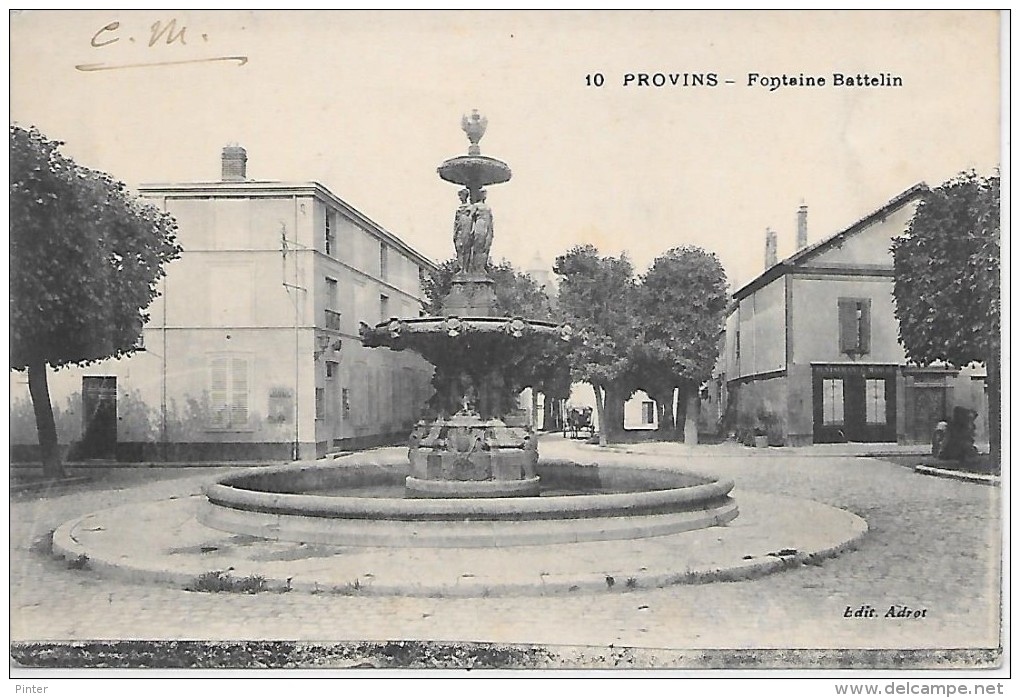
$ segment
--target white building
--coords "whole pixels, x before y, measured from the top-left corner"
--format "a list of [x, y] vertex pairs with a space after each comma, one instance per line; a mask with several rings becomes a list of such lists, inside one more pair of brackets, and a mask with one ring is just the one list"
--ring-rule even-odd
[[[431, 392], [431, 366], [414, 353], [362, 348], [358, 333], [359, 322], [374, 324], [392, 316], [419, 316], [422, 306], [421, 276], [433, 263], [317, 182], [285, 183], [246, 179], [246, 151], [236, 146], [223, 149], [221, 181], [141, 186], [140, 196], [176, 217], [182, 256], [170, 264], [144, 331], [144, 350], [126, 359], [57, 371], [49, 379], [60, 443], [71, 457], [154, 461], [312, 458], [337, 449], [361, 447], [405, 438]], [[32, 458], [37, 438], [25, 373], [12, 374], [11, 436], [13, 457]]]

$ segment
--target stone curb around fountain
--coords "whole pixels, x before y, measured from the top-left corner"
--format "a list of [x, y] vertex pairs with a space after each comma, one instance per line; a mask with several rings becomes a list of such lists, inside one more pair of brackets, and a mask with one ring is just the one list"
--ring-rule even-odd
[[[817, 564], [855, 547], [868, 530], [863, 518], [813, 501], [744, 492], [740, 497], [745, 523], [639, 540], [515, 547], [495, 550], [474, 549], [338, 548], [260, 541], [207, 529], [193, 519], [201, 497], [190, 497], [117, 507], [79, 517], [59, 527], [53, 537], [53, 552], [70, 560], [78, 560], [94, 573], [133, 582], [188, 587], [203, 573], [224, 572], [236, 579], [260, 575], [267, 590], [336, 594], [437, 597], [535, 596], [539, 595], [627, 591], [675, 585], [747, 580], [806, 564]], [[770, 518], [784, 522], [765, 535], [759, 530]], [[727, 538], [715, 560], [702, 549], [713, 546]], [[807, 515], [816, 522], [810, 532], [795, 524]], [[793, 549], [790, 544], [814, 538], [818, 545]], [[254, 551], [267, 559], [247, 559], [237, 553]], [[214, 550], [219, 557], [202, 554], [203, 548]], [[635, 548], [646, 558], [635, 559]], [[822, 528], [829, 534], [818, 538]], [[542, 570], [562, 567], [553, 573]]]
[[935, 467], [921, 464], [914, 467], [914, 471], [920, 474], [931, 476], [958, 480], [966, 482], [996, 486], [1001, 485], [1001, 477], [993, 474], [982, 473], [978, 473]]
[[408, 547], [485, 549], [637, 539], [691, 531], [727, 523], [738, 516], [737, 503], [731, 500], [709, 508], [648, 516], [624, 516], [611, 518], [475, 521], [376, 521], [364, 519], [330, 519], [240, 511], [210, 504], [197, 511], [198, 522], [210, 528], [280, 542], [300, 542], [341, 547], [352, 546], [391, 548]]

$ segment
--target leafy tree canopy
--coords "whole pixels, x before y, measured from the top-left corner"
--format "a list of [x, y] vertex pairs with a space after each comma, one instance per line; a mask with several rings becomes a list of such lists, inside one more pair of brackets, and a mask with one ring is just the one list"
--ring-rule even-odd
[[576, 246], [555, 260], [554, 271], [561, 277], [558, 299], [558, 306], [565, 319], [575, 329], [575, 339], [572, 343], [571, 364], [575, 379], [597, 386], [627, 383], [631, 375], [631, 349], [636, 340], [635, 285], [633, 266], [625, 253], [619, 257], [602, 257], [593, 245]]
[[720, 334], [723, 327], [728, 298], [725, 273], [716, 255], [696, 247], [686, 246], [672, 249], [657, 258], [641, 279], [638, 288], [638, 301], [642, 310], [639, 328], [641, 339], [636, 348], [642, 364], [651, 375], [642, 377], [642, 382], [651, 386], [664, 383], [671, 390], [682, 381], [696, 387], [709, 378], [718, 355]]
[[985, 361], [998, 355], [1000, 344], [1000, 256], [999, 177], [981, 178], [972, 171], [961, 174], [928, 193], [920, 203], [906, 233], [893, 241], [895, 314], [899, 322], [899, 336], [909, 359], [922, 364], [943, 360], [961, 367], [973, 361]]
[[106, 174], [81, 167], [59, 152], [60, 142], [47, 140], [36, 130], [10, 126], [10, 281], [11, 369], [24, 370], [33, 360], [56, 367], [68, 364], [83, 364], [132, 352], [148, 317], [145, 309], [157, 294], [156, 283], [163, 274], [163, 265], [180, 255], [175, 238], [176, 223], [170, 216], [129, 196], [124, 186]]

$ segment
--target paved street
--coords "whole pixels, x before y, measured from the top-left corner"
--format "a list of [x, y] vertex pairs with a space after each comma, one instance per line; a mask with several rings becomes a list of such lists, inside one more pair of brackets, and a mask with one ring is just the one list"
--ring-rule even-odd
[[[37, 542], [66, 520], [108, 506], [196, 493], [222, 469], [113, 469], [69, 493], [56, 495], [22, 494], [11, 500], [11, 626], [13, 642], [97, 639], [283, 639], [317, 641], [416, 639], [683, 649], [739, 648], [985, 648], [998, 646], [1000, 488], [925, 476], [889, 462], [797, 449], [768, 449], [767, 456], [752, 449], [666, 444], [631, 445], [604, 451], [551, 436], [542, 439], [543, 456], [607, 461], [666, 463], [736, 480], [735, 498], [743, 490], [807, 498], [849, 510], [865, 518], [871, 529], [857, 550], [818, 566], [805, 566], [755, 580], [574, 596], [457, 599], [361, 597], [295, 593], [209, 594], [113, 581], [46, 556]], [[923, 618], [843, 618], [846, 607], [874, 606], [881, 617], [892, 604], [926, 610]]]

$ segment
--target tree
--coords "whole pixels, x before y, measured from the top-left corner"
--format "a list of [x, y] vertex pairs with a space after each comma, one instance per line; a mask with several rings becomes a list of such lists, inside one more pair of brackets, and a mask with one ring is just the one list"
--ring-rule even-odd
[[625, 254], [617, 258], [600, 256], [597, 248], [589, 244], [575, 247], [556, 259], [554, 270], [561, 278], [557, 307], [575, 331], [570, 350], [570, 365], [574, 379], [589, 383], [593, 389], [600, 428], [600, 446], [618, 438], [623, 426], [623, 405], [636, 389], [632, 362], [633, 346], [636, 341], [635, 285], [632, 264]]
[[943, 361], [958, 366], [980, 361], [986, 365], [989, 402], [989, 429], [993, 463], [998, 464], [1000, 433], [1000, 248], [999, 177], [982, 178], [973, 172], [964, 172], [927, 193], [920, 203], [906, 232], [893, 241], [895, 314], [899, 322], [899, 337], [909, 360], [921, 364]]
[[[709, 379], [719, 351], [719, 337], [723, 327], [728, 297], [725, 273], [716, 255], [697, 247], [685, 246], [672, 249], [657, 258], [640, 280], [638, 299], [641, 308], [640, 339], [634, 346], [634, 361], [641, 386], [658, 405], [660, 429], [674, 438], [683, 426], [680, 421], [695, 398], [702, 383]], [[677, 415], [673, 412], [674, 394], [678, 388]]]
[[47, 366], [86, 365], [103, 359], [128, 355], [135, 351], [148, 315], [144, 310], [157, 295], [156, 283], [164, 275], [163, 266], [180, 255], [175, 235], [176, 224], [170, 216], [129, 196], [123, 184], [106, 174], [82, 167], [59, 152], [60, 142], [48, 140], [36, 130], [10, 126], [10, 276], [11, 370], [27, 370], [45, 475], [59, 477], [63, 472], [48, 387]]

